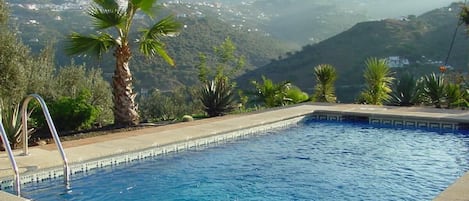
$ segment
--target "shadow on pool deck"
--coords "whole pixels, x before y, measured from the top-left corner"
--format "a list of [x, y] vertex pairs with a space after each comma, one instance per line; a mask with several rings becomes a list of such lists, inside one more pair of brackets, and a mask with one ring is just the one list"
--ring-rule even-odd
[[[462, 110], [451, 110], [414, 107], [398, 107], [344, 104], [304, 104], [294, 106], [238, 115], [231, 115], [188, 122], [115, 133], [77, 140], [62, 142], [70, 164], [77, 164], [96, 159], [146, 149], [157, 146], [197, 139], [261, 125], [265, 125], [310, 114], [314, 112], [331, 113], [349, 115], [381, 116], [395, 118], [433, 119], [431, 120], [469, 124], [469, 112]], [[21, 150], [15, 150], [14, 154], [22, 175], [30, 175], [45, 169], [62, 168], [62, 161], [54, 144], [29, 148], [31, 156], [21, 156]], [[448, 200], [469, 200], [469, 173], [468, 172], [435, 199], [439, 201]], [[11, 180], [13, 176], [9, 160], [5, 152], [0, 152], [0, 181]], [[15, 200], [1, 191], [0, 200]]]

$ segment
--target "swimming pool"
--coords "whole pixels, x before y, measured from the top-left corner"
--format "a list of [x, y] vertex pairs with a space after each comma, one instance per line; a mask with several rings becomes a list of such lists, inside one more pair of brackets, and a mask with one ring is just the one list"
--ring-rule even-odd
[[469, 163], [469, 136], [463, 133], [439, 132], [378, 127], [365, 124], [322, 122], [311, 121], [283, 130], [270, 132], [281, 134], [269, 135], [259, 135], [242, 140], [232, 141], [221, 146], [212, 146], [205, 149], [197, 149], [99, 170], [95, 170], [82, 174], [73, 175], [71, 189], [64, 189], [61, 178], [43, 183], [28, 184], [23, 187], [23, 196], [41, 201], [54, 200], [405, 200], [431, 200], [468, 169]]

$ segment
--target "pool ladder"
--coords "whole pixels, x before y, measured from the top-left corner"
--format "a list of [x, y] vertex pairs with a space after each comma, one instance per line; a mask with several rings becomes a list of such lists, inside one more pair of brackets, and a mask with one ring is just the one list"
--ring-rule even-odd
[[[69, 166], [68, 161], [53, 122], [46, 104], [42, 97], [36, 94], [32, 94], [27, 96], [23, 103], [21, 110], [22, 118], [23, 149], [23, 156], [27, 156], [30, 155], [28, 148], [28, 140], [29, 138], [27, 130], [27, 108], [29, 103], [31, 99], [35, 98], [40, 104], [42, 109], [51, 133], [55, 143], [61, 155], [63, 161], [64, 175], [64, 181], [67, 188], [69, 187], [70, 181], [70, 175], [71, 175]], [[10, 161], [14, 174], [14, 189], [19, 197], [21, 193], [20, 185], [21, 185], [17, 163], [16, 163], [13, 152], [9, 143], [5, 130], [1, 121], [0, 122], [0, 135], [4, 145]]]

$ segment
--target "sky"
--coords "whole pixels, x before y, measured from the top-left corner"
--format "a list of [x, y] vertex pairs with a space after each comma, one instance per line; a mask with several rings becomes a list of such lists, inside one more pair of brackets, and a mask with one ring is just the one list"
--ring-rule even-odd
[[465, 1], [443, 0], [360, 0], [365, 8], [372, 16], [381, 17], [391, 17], [406, 16], [412, 14], [419, 15], [434, 9], [448, 6], [454, 2], [463, 2]]

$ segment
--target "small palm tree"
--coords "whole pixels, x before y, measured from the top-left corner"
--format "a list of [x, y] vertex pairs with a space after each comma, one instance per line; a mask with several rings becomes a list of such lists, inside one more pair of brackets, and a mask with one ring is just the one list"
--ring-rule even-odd
[[446, 88], [445, 83], [444, 76], [438, 76], [434, 73], [433, 73], [429, 76], [424, 76], [422, 79], [422, 84], [423, 86], [422, 90], [422, 94], [425, 99], [425, 102], [429, 103], [433, 105], [438, 108], [442, 108], [440, 107], [447, 101], [445, 100], [446, 94]]
[[335, 69], [332, 65], [326, 64], [322, 64], [317, 66], [314, 68], [314, 73], [316, 77], [316, 84], [315, 91], [313, 97], [313, 101], [320, 102], [336, 102], [337, 99], [335, 95], [334, 82], [335, 82], [337, 78], [337, 74]]
[[[131, 27], [135, 15], [139, 10], [151, 17], [153, 16], [152, 10], [157, 0], [128, 0], [124, 1], [116, 0], [93, 0], [93, 4], [87, 13], [93, 18], [94, 26], [98, 31], [96, 35], [94, 34], [87, 36], [76, 33], [72, 33], [69, 38], [70, 44], [66, 49], [69, 54], [80, 54], [90, 52], [96, 55], [101, 56], [113, 47], [116, 60], [115, 70], [112, 82], [114, 109], [113, 107], [115, 125], [136, 125], [139, 121], [139, 117], [135, 100], [136, 95], [133, 91], [132, 80], [132, 75], [130, 69], [129, 62], [132, 57], [130, 46], [131, 38], [130, 40]], [[172, 65], [176, 64], [166, 52], [164, 43], [162, 43], [161, 38], [167, 36], [173, 36], [179, 32], [181, 25], [175, 21], [172, 16], [168, 16], [157, 22], [148, 29], [141, 29], [141, 36], [138, 43], [140, 52], [147, 56], [161, 56], [168, 64]], [[120, 5], [119, 2], [124, 2], [126, 5]], [[110, 29], [115, 31], [112, 35]], [[103, 31], [109, 31], [109, 33]]]
[[252, 83], [256, 89], [256, 95], [259, 101], [264, 103], [265, 106], [270, 108], [273, 107], [284, 106], [286, 105], [299, 103], [307, 101], [309, 98], [308, 94], [302, 91], [301, 89], [287, 81], [285, 81], [278, 83], [274, 83], [272, 80], [268, 79], [264, 76], [262, 76], [263, 83], [259, 83], [256, 81], [252, 81]]
[[256, 81], [252, 81], [252, 83], [256, 89], [256, 95], [259, 101], [264, 103], [266, 107], [275, 107], [285, 105], [287, 100], [286, 99], [286, 89], [290, 87], [291, 84], [288, 82], [284, 82], [276, 84], [270, 79], [268, 79], [264, 76], [262, 76], [263, 83], [259, 83]]
[[364, 74], [365, 81], [366, 85], [366, 89], [361, 93], [361, 98], [365, 103], [377, 105], [381, 105], [386, 101], [390, 100], [391, 96], [390, 94], [392, 91], [391, 86], [394, 78], [386, 60], [374, 58], [371, 58], [366, 61], [366, 68]]
[[409, 74], [404, 74], [400, 79], [396, 79], [393, 90], [391, 94], [390, 104], [392, 105], [401, 106], [410, 106], [418, 104], [420, 102], [419, 98], [421, 93], [419, 81], [415, 79], [413, 75]]

